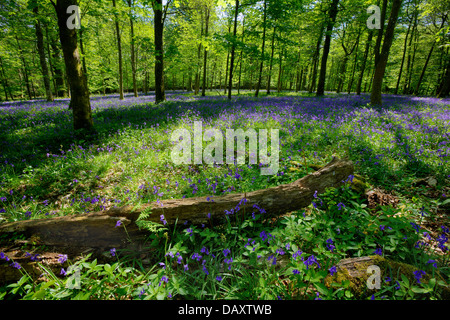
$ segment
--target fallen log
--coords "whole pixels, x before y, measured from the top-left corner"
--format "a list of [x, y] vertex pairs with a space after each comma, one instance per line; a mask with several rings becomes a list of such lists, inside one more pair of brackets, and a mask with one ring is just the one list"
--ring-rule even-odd
[[[28, 239], [32, 238], [34, 243], [43, 244], [48, 246], [67, 247], [73, 250], [90, 248], [105, 249], [126, 247], [145, 238], [146, 234], [135, 223], [141, 214], [151, 212], [146, 219], [155, 223], [172, 225], [187, 223], [195, 225], [211, 223], [215, 225], [224, 222], [228, 216], [237, 215], [249, 215], [254, 211], [253, 204], [265, 210], [267, 216], [276, 216], [303, 208], [310, 204], [316, 191], [320, 194], [328, 187], [337, 187], [353, 173], [353, 165], [350, 160], [333, 158], [331, 162], [319, 170], [291, 183], [246, 193], [229, 194], [221, 196], [163, 200], [158, 203], [154, 203], [137, 206], [126, 206], [89, 214], [20, 221], [0, 225], [0, 234], [13, 232], [25, 234]], [[121, 225], [116, 224], [120, 219]]]

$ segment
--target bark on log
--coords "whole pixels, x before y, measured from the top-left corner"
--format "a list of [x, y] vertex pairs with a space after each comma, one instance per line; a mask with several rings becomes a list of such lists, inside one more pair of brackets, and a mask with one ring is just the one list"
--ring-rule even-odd
[[[291, 183], [247, 193], [237, 193], [211, 197], [212, 201], [204, 197], [182, 199], [164, 200], [159, 203], [146, 204], [139, 207], [126, 206], [95, 213], [43, 219], [20, 221], [0, 225], [0, 234], [16, 232], [25, 234], [29, 238], [33, 237], [37, 242], [52, 246], [76, 248], [122, 248], [130, 245], [130, 239], [134, 243], [144, 238], [146, 234], [138, 228], [135, 222], [141, 213], [151, 211], [148, 220], [157, 223], [162, 223], [161, 214], [168, 225], [182, 224], [186, 221], [194, 225], [211, 223], [215, 225], [226, 221], [227, 211], [235, 215], [252, 214], [254, 203], [265, 210], [268, 217], [275, 216], [303, 208], [310, 204], [316, 190], [319, 194], [329, 187], [338, 187], [353, 171], [353, 163], [349, 160], [339, 160], [334, 157], [331, 162], [319, 170]], [[116, 227], [117, 220], [122, 220], [122, 226]]]

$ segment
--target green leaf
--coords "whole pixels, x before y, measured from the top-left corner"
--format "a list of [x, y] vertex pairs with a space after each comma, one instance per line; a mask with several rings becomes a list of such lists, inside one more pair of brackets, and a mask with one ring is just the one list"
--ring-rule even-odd
[[319, 293], [324, 295], [327, 296], [328, 296], [329, 292], [328, 288], [322, 283], [315, 283], [314, 285], [319, 292]]
[[420, 294], [424, 293], [428, 293], [432, 291], [432, 288], [422, 288], [414, 286], [410, 289], [415, 293], [419, 293]]
[[409, 288], [410, 284], [408, 278], [403, 274], [401, 274], [402, 281], [407, 285], [405, 286]]

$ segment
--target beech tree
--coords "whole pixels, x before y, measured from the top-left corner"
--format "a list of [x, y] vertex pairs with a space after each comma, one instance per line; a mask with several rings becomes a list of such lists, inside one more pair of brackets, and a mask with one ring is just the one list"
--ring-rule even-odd
[[94, 128], [91, 110], [90, 97], [85, 74], [84, 74], [78, 49], [77, 32], [77, 28], [68, 28], [67, 22], [71, 15], [71, 11], [67, 9], [70, 6], [77, 6], [77, 0], [55, 0], [57, 2], [51, 1], [56, 11], [58, 22], [58, 26], [61, 45], [64, 57], [65, 67], [68, 81], [70, 85], [71, 94], [70, 107], [73, 112], [73, 126], [75, 130], [84, 129], [91, 132]]
[[383, 44], [378, 60], [376, 62], [371, 94], [371, 105], [382, 105], [382, 85], [388, 59], [394, 35], [394, 31], [397, 21], [398, 17], [401, 7], [402, 0], [393, 0], [392, 5], [391, 11], [388, 24], [384, 36], [384, 40]]

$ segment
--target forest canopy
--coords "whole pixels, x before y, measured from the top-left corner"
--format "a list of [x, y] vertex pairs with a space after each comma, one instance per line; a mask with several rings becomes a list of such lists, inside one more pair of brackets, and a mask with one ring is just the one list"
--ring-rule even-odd
[[[213, 90], [226, 93], [230, 85], [236, 90], [247, 89], [270, 91], [290, 90], [316, 92], [323, 72], [324, 91], [343, 92], [370, 92], [375, 69], [375, 62], [381, 51], [394, 1], [342, 0], [329, 1], [287, 0], [242, 1], [222, 0], [168, 0], [161, 3], [158, 11], [158, 1], [142, 0], [78, 0], [82, 28], [76, 29], [79, 53], [90, 94], [97, 95], [125, 92], [144, 93], [155, 90], [155, 57], [155, 14], [160, 14], [163, 26], [163, 90], [191, 90], [198, 94]], [[70, 91], [58, 30], [57, 14], [51, 1], [37, 0], [4, 0], [0, 5], [0, 58], [1, 100], [67, 97]], [[450, 39], [448, 15], [450, 2], [434, 0], [428, 1], [406, 0], [401, 2], [394, 29], [392, 42], [381, 89], [383, 93], [447, 96], [449, 92], [450, 62], [449, 47]], [[367, 22], [373, 12], [367, 9], [374, 4], [381, 8], [381, 29], [370, 29]], [[329, 37], [328, 58], [323, 59]], [[332, 6], [336, 6], [335, 18], [332, 18]]]

